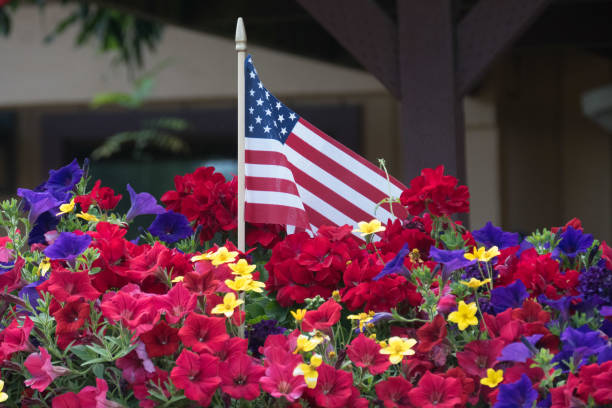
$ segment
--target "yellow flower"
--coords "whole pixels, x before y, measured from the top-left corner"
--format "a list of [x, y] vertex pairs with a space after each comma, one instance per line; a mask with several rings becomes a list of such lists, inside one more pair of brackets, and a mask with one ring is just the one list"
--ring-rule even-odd
[[306, 336], [304, 335], [300, 335], [297, 339], [296, 349], [294, 350], [293, 354], [296, 354], [300, 352], [308, 352], [314, 350], [319, 343], [320, 345], [320, 341], [317, 339], [310, 339]]
[[73, 197], [70, 202], [65, 204], [60, 205], [59, 210], [60, 208], [60, 212], [55, 215], [58, 216], [64, 214], [69, 213], [73, 211], [75, 207], [75, 202]]
[[317, 381], [318, 375], [317, 369], [322, 363], [322, 358], [319, 354], [314, 354], [310, 360], [310, 364], [301, 363], [294, 369], [293, 374], [294, 376], [303, 375], [308, 388], [312, 389], [316, 388]]
[[230, 279], [225, 280], [225, 284], [231, 289], [235, 291], [247, 291], [250, 283], [253, 279], [249, 276], [239, 276], [232, 280], [228, 280]]
[[487, 262], [496, 256], [500, 255], [500, 253], [497, 246], [492, 246], [489, 250], [485, 250], [485, 247], [481, 247], [477, 249], [476, 247], [473, 248], [473, 252], [464, 254], [465, 258], [471, 261], [476, 260], [483, 262]]
[[7, 401], [9, 395], [3, 392], [2, 391], [4, 387], [4, 381], [2, 380], [0, 380], [0, 403], [3, 402]]
[[51, 266], [50, 262], [50, 258], [46, 257], [40, 262], [38, 271], [39, 271], [40, 276], [45, 276], [46, 274], [49, 270]]
[[307, 311], [306, 309], [298, 309], [295, 311], [291, 311], [291, 313], [296, 322], [301, 322], [303, 319]]
[[481, 286], [485, 285], [491, 281], [492, 280], [488, 278], [482, 281], [472, 277], [469, 282], [467, 281], [461, 280], [460, 283], [467, 286], [472, 289], [476, 289], [480, 287]]
[[243, 276], [238, 276], [233, 280], [225, 280], [225, 284], [231, 289], [235, 291], [254, 291], [262, 294], [264, 286], [266, 285], [262, 282], [256, 281], [252, 279], [252, 275], [245, 275]]
[[503, 370], [495, 370], [491, 368], [487, 368], [487, 377], [480, 379], [480, 383], [487, 386], [491, 388], [495, 388], [497, 385], [503, 381]]
[[334, 290], [332, 293], [332, 297], [336, 302], [340, 302], [341, 301], [341, 297], [339, 291], [340, 290]]
[[361, 237], [382, 231], [386, 230], [386, 227], [382, 226], [380, 220], [374, 219], [369, 222], [365, 222], [363, 221], [358, 223], [358, 229], [353, 230], [353, 232], [360, 232]]
[[406, 339], [399, 337], [396, 336], [389, 338], [388, 345], [387, 345], [379, 351], [382, 354], [389, 355], [389, 359], [392, 364], [397, 364], [401, 362], [404, 356], [416, 354], [412, 347], [418, 342], [414, 339]]
[[237, 263], [228, 265], [231, 270], [233, 275], [238, 275], [242, 276], [251, 275], [254, 270], [256, 269], [256, 265], [249, 265], [247, 261], [244, 259], [240, 259]]
[[211, 260], [212, 258], [213, 253], [211, 252], [207, 252], [205, 253], [191, 257], [191, 262], [195, 262], [205, 260]]
[[86, 220], [84, 221], [93, 222], [99, 222], [99, 219], [95, 216], [91, 214], [82, 212], [81, 212], [75, 217], [80, 218]]
[[319, 344], [325, 341], [330, 341], [330, 337], [322, 332], [316, 329], [312, 335], [311, 339]]
[[478, 320], [476, 316], [477, 311], [477, 307], [475, 301], [467, 305], [464, 301], [460, 301], [458, 306], [458, 310], [449, 314], [448, 320], [457, 324], [459, 329], [459, 330], [463, 331], [469, 326], [478, 324]]
[[210, 311], [214, 314], [224, 314], [228, 318], [232, 316], [235, 308], [245, 302], [240, 299], [237, 300], [234, 293], [230, 292], [225, 295], [223, 299], [223, 303], [217, 305]]
[[265, 283], [255, 280], [251, 279], [247, 286], [246, 292], [247, 291], [253, 291], [258, 293], [262, 293], [265, 286]]
[[409, 253], [409, 257], [412, 262], [417, 263], [423, 263], [422, 259], [420, 257], [420, 251], [416, 248], [415, 248]]
[[363, 313], [363, 312], [356, 315], [351, 315], [347, 316], [348, 319], [353, 320], [358, 320], [359, 326], [359, 331], [363, 333], [363, 328], [366, 324], [372, 320], [374, 314], [375, 313], [371, 311], [370, 313]]
[[211, 255], [212, 265], [217, 266], [225, 263], [234, 262], [236, 257], [238, 256], [238, 251], [228, 251], [226, 247], [221, 247]]
[[184, 276], [178, 276], [171, 280], [172, 283], [176, 283], [183, 282], [184, 280]]

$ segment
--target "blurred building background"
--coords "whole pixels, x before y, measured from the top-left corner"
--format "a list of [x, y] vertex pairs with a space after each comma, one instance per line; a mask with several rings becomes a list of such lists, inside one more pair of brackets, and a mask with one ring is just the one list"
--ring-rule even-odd
[[[13, 15], [11, 35], [0, 40], [0, 192], [5, 196], [14, 194], [17, 186], [34, 187], [46, 177], [47, 171], [70, 161], [73, 157], [86, 158], [112, 134], [142, 128], [145, 121], [161, 117], [181, 118], [190, 125], [181, 135], [189, 151], [172, 155], [149, 152], [137, 160], [127, 150], [92, 163], [93, 173], [120, 191], [128, 181], [137, 191], [146, 190], [159, 194], [171, 188], [173, 175], [188, 172], [203, 164], [215, 164], [228, 175], [233, 172], [235, 149], [236, 60], [231, 27], [224, 37], [167, 24], [157, 50], [146, 55], [144, 68], [129, 74], [124, 66], [111, 64], [111, 55], [98, 53], [93, 47], [74, 47], [76, 32], [72, 28], [46, 45], [42, 40], [64, 16], [70, 4], [49, 3], [42, 11], [36, 6], [20, 6]], [[464, 112], [466, 180], [472, 194], [470, 223], [477, 228], [489, 220], [508, 229], [527, 233], [541, 227], [559, 225], [573, 217], [581, 218], [586, 229], [602, 239], [612, 240], [612, 149], [610, 132], [583, 112], [582, 101], [587, 92], [612, 83], [612, 36], [585, 21], [576, 22], [589, 34], [579, 38], [575, 35], [553, 36], [547, 30], [539, 34], [540, 41], [530, 41], [538, 35], [531, 32], [500, 56], [462, 102]], [[393, 174], [406, 183], [399, 125], [400, 104], [376, 78], [356, 65], [291, 53], [279, 47], [251, 42], [249, 48], [265, 86], [309, 121], [370, 160], [385, 158]], [[139, 109], [113, 108], [91, 109], [91, 101], [97, 93], [112, 91], [130, 92], [134, 87], [132, 79], [157, 68], [151, 94]], [[607, 1], [579, 1], [583, 18], [611, 21], [612, 9]], [[562, 4], [571, 15], [573, 1]], [[598, 101], [591, 116], [600, 114]], [[249, 18], [244, 17], [249, 36]], [[570, 27], [569, 33], [583, 32]], [[601, 103], [605, 112], [605, 96]]]

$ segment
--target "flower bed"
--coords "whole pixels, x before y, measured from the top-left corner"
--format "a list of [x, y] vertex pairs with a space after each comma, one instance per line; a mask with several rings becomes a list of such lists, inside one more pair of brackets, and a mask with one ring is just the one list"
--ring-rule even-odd
[[[248, 225], [247, 253], [240, 253], [231, 242], [236, 226], [236, 183], [206, 167], [175, 179], [175, 190], [165, 193], [160, 206], [150, 194], [127, 188], [131, 206], [126, 215], [112, 212], [123, 197], [97, 181], [89, 191], [87, 175], [76, 162], [50, 173], [49, 179], [35, 190], [18, 189], [19, 200], [3, 201], [0, 222], [8, 235], [0, 239], [0, 405], [31, 407], [263, 407], [267, 406], [354, 407], [575, 407], [612, 405], [612, 349], [608, 337], [612, 332], [612, 250], [583, 231], [577, 219], [560, 228], [543, 229], [523, 238], [491, 225], [470, 232], [450, 216], [468, 211], [469, 192], [452, 177], [443, 175], [443, 169], [425, 169], [393, 205], [405, 205], [410, 218], [382, 224], [376, 220], [360, 223], [359, 228], [323, 226], [312, 237], [306, 232], [285, 236], [279, 226]], [[133, 241], [126, 239], [132, 219], [147, 214], [157, 215], [149, 228]]]

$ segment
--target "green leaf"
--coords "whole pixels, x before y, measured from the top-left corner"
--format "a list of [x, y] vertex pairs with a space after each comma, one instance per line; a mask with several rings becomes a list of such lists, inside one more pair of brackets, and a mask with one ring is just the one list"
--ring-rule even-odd
[[96, 377], [102, 379], [104, 375], [104, 365], [100, 364], [95, 364], [92, 369], [93, 372]]

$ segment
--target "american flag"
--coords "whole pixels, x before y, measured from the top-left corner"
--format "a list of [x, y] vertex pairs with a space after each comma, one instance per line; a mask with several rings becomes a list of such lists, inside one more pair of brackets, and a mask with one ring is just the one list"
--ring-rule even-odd
[[[286, 225], [289, 232], [295, 229], [315, 232], [322, 225], [345, 225], [356, 226], [359, 221], [369, 221], [376, 218], [383, 222], [394, 218], [387, 203], [377, 208], [378, 203], [386, 197], [399, 197], [405, 187], [392, 177], [388, 183], [384, 172], [366, 160], [322, 132], [279, 101], [264, 87], [253, 64], [251, 55], [245, 60], [246, 118], [245, 167], [245, 221], [255, 223], [265, 223]], [[393, 204], [394, 215], [406, 216], [402, 206]]]

